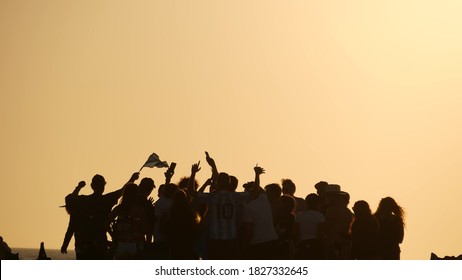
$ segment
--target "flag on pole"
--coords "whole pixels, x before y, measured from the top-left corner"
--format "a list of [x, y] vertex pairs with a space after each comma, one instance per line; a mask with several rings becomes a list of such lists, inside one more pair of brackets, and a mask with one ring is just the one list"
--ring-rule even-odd
[[142, 167], [141, 166], [140, 172], [142, 168], [147, 167], [151, 168], [156, 167], [161, 168], [165, 167], [169, 167], [168, 163], [165, 161], [161, 161], [159, 157], [156, 153], [154, 153], [150, 155], [148, 159], [145, 163]]

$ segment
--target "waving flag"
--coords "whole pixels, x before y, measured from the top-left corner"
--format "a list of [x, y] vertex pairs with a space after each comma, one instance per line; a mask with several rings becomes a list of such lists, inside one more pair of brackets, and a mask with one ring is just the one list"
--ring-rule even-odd
[[142, 168], [147, 167], [151, 168], [156, 167], [161, 168], [165, 167], [169, 167], [168, 163], [165, 161], [161, 161], [159, 157], [156, 153], [152, 153], [154, 154], [151, 154], [145, 164], [141, 167], [140, 172]]

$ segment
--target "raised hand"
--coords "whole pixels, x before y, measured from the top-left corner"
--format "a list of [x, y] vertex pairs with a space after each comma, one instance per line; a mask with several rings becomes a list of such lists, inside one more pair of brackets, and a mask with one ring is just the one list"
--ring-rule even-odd
[[255, 175], [255, 183], [254, 188], [260, 188], [260, 175], [263, 174], [264, 174], [265, 170], [261, 167], [258, 166], [258, 164], [254, 167]]
[[191, 172], [192, 174], [196, 174], [197, 172], [201, 170], [200, 164], [200, 160], [198, 163], [193, 164], [191, 168]]
[[140, 173], [138, 172], [134, 172], [136, 173], [133, 173], [129, 181], [130, 182], [132, 183], [139, 179], [139, 177]]
[[257, 164], [254, 168], [255, 173], [258, 175], [260, 175], [265, 173], [265, 171], [261, 166], [260, 168]]
[[85, 181], [81, 181], [79, 182], [77, 187], [79, 188], [83, 188], [86, 184], [86, 182]]
[[175, 167], [176, 167], [176, 163], [174, 162], [172, 162], [166, 172], [164, 172], [165, 177], [166, 181], [165, 179], [165, 184], [166, 184], [170, 183], [172, 176], [173, 178]]
[[214, 159], [210, 157], [209, 153], [207, 151], [205, 152], [206, 156], [206, 160], [208, 164], [212, 167], [215, 167], [216, 165]]

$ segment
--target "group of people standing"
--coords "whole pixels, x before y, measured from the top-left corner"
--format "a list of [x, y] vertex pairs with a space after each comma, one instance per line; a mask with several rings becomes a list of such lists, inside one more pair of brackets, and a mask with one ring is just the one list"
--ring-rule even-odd
[[171, 165], [165, 173], [165, 182], [158, 187], [158, 198], [155, 202], [149, 195], [156, 187], [152, 178], [144, 178], [137, 184], [139, 173], [134, 173], [122, 188], [104, 195], [106, 181], [102, 175], [95, 175], [91, 181], [92, 195], [79, 195], [80, 190], [85, 186], [85, 182], [80, 182], [73, 192], [65, 197], [66, 209], [70, 217], [61, 252], [66, 253], [70, 241], [74, 235], [76, 259], [263, 259], [400, 259], [400, 247], [404, 234], [404, 210], [390, 197], [383, 198], [374, 214], [365, 200], [357, 201], [350, 211], [348, 207], [350, 198], [348, 193], [341, 191], [340, 186], [321, 181], [315, 185], [316, 193], [311, 193], [304, 199], [295, 196], [296, 186], [290, 179], [283, 179], [281, 184], [273, 183], [261, 188], [260, 177], [266, 171], [257, 165], [254, 169], [255, 180], [243, 184], [244, 192], [236, 192], [239, 182], [237, 177], [218, 171], [215, 161], [206, 152], [206, 160], [212, 171], [209, 179], [200, 187], [195, 177], [201, 169], [200, 162], [192, 165], [190, 176], [182, 178], [177, 184], [171, 183], [175, 165]]

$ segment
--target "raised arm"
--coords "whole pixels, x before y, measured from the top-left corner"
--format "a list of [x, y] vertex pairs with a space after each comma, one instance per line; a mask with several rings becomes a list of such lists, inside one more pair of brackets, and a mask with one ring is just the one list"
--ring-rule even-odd
[[84, 181], [80, 181], [77, 186], [76, 186], [74, 190], [71, 194], [71, 195], [76, 196], [78, 195], [80, 191], [86, 184], [86, 182]]
[[255, 175], [254, 189], [255, 188], [260, 188], [260, 175], [265, 173], [265, 170], [263, 168], [258, 166], [258, 163], [257, 166], [254, 167]]
[[211, 186], [212, 184], [212, 178], [210, 178], [206, 180], [203, 185], [199, 188], [198, 192], [201, 193], [203, 193], [205, 190], [207, 186]]
[[122, 197], [124, 186], [130, 183], [134, 183], [135, 181], [139, 179], [139, 172], [136, 172], [132, 174], [130, 178], [122, 187], [117, 190], [111, 193], [119, 197], [116, 199], [120, 198], [121, 195]]
[[197, 191], [195, 188], [195, 179], [196, 173], [200, 171], [200, 160], [199, 162], [192, 165], [191, 170], [191, 174], [188, 181], [188, 185], [187, 190], [189, 195], [192, 195], [198, 192]]
[[176, 163], [174, 162], [172, 162], [166, 172], [164, 173], [165, 177], [165, 185], [166, 185], [170, 184], [171, 180], [172, 176], [173, 178], [175, 167], [176, 167]]
[[218, 176], [218, 170], [215, 162], [213, 158], [212, 159], [207, 151], [205, 152], [206, 156], [206, 160], [210, 167], [211, 167], [212, 171], [212, 184], [215, 184], [217, 180]]

